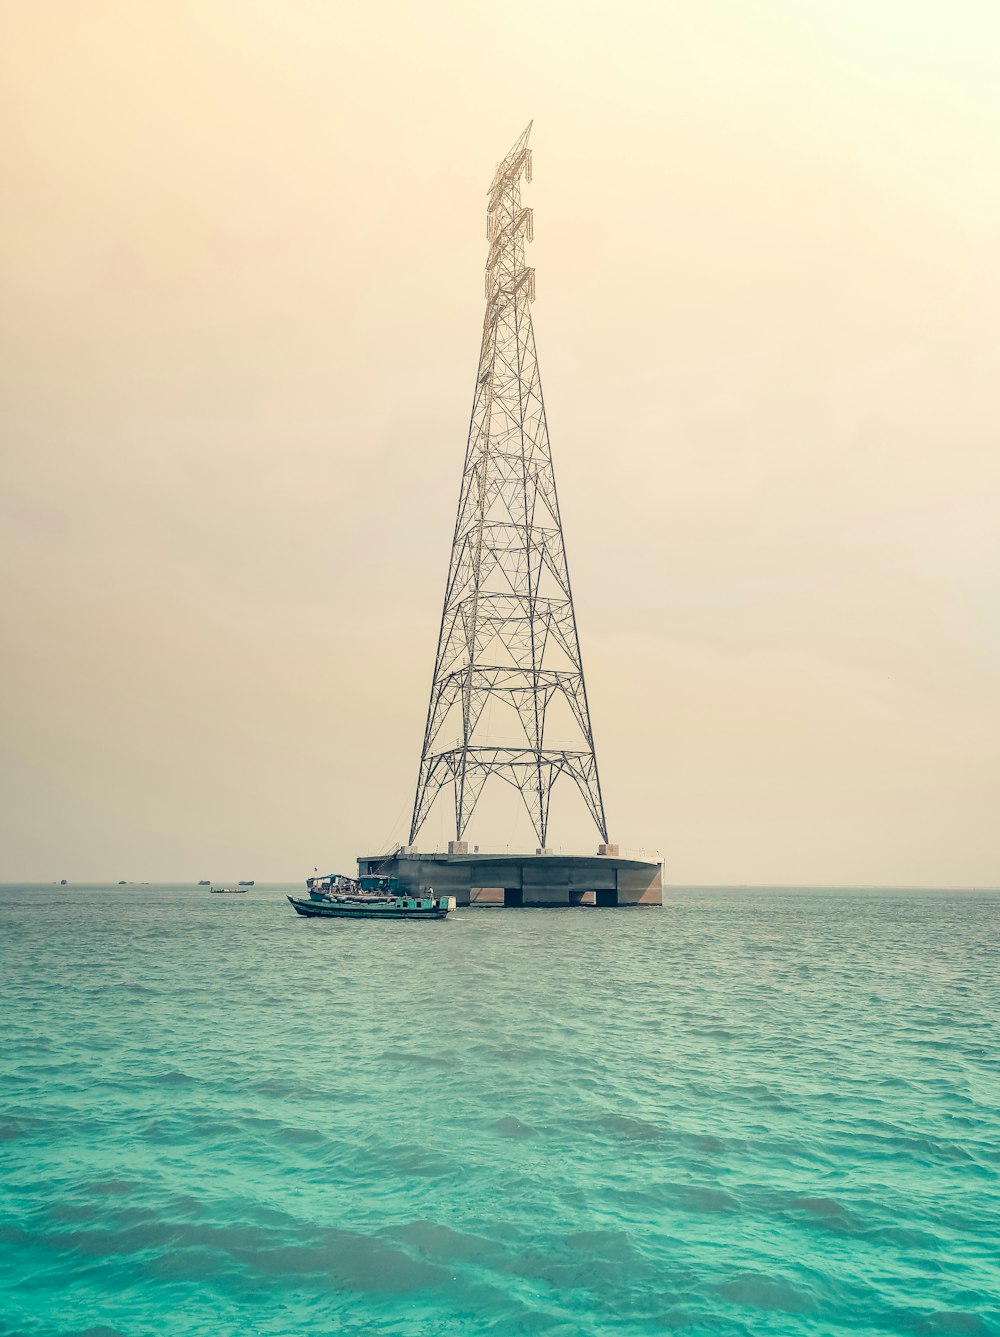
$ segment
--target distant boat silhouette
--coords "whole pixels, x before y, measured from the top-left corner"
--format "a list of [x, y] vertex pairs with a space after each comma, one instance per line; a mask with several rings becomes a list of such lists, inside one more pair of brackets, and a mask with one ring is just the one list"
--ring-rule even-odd
[[238, 886], [251, 886], [255, 885], [254, 880], [242, 880], [238, 882]]

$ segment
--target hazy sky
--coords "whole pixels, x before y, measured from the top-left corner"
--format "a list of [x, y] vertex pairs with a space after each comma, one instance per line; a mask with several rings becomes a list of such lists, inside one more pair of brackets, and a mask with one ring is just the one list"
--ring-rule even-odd
[[[0, 879], [296, 878], [406, 837], [481, 332], [485, 194], [495, 162], [533, 116], [537, 338], [611, 838], [665, 852], [668, 882], [1000, 884], [1000, 9], [995, 0], [633, 0], [380, 3], [376, 0], [1, 0], [0, 5], [0, 429], [2, 433], [3, 737]], [[486, 846], [534, 847], [527, 819], [486, 791], [469, 838]], [[552, 845], [596, 848], [578, 796], [555, 791]], [[444, 802], [421, 834], [424, 849], [449, 836]]]

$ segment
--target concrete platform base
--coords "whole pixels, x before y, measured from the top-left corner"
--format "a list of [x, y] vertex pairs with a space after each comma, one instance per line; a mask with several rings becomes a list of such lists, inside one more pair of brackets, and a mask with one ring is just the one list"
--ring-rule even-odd
[[504, 855], [457, 852], [423, 854], [409, 848], [389, 857], [378, 855], [358, 856], [359, 875], [373, 874], [396, 877], [408, 891], [423, 892], [432, 887], [436, 895], [455, 895], [459, 907], [472, 904], [521, 907], [662, 905], [662, 863], [656, 860], [620, 857], [615, 846], [607, 846], [616, 853], [581, 856], [544, 854]]

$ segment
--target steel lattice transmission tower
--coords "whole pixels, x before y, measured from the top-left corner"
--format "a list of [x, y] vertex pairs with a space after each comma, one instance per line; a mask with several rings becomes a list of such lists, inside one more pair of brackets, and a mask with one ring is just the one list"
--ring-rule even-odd
[[[457, 837], [461, 841], [488, 776], [497, 775], [520, 789], [541, 847], [546, 846], [551, 792], [560, 775], [574, 779], [605, 842], [607, 833], [541, 387], [530, 306], [534, 296], [534, 269], [525, 266], [525, 245], [533, 235], [532, 210], [521, 205], [521, 177], [531, 180], [530, 124], [498, 167], [488, 194], [485, 316], [478, 372], [410, 835], [411, 845], [443, 787], [453, 784]], [[572, 746], [550, 745], [545, 726], [551, 705], [561, 698], [568, 704]], [[491, 731], [507, 720], [504, 746], [490, 741], [482, 724], [486, 707]]]

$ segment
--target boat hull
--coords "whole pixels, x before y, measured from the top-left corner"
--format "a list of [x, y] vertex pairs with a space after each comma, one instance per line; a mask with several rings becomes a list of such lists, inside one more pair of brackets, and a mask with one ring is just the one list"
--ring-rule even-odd
[[389, 902], [366, 905], [359, 903], [338, 903], [287, 896], [288, 900], [298, 914], [307, 917], [383, 919], [387, 920], [410, 919], [444, 919], [449, 912], [449, 906], [412, 907], [396, 906]]

